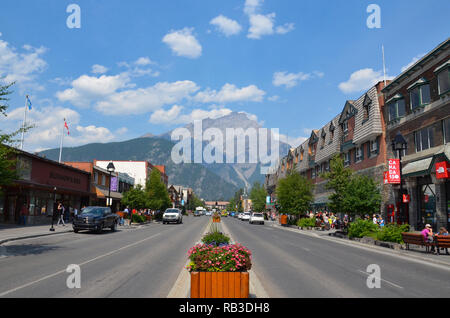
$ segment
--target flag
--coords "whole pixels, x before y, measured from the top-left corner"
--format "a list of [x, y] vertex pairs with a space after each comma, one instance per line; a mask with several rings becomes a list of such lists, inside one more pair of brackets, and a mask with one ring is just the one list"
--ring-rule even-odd
[[28, 105], [29, 110], [33, 109], [32, 108], [32, 104], [30, 100], [28, 95], [26, 95], [27, 107]]
[[64, 126], [67, 130], [68, 135], [70, 135], [69, 128], [67, 123], [65, 119], [64, 120]]

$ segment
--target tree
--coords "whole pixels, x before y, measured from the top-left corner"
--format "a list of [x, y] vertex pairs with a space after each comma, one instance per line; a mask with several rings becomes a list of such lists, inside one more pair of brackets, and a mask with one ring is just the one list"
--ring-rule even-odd
[[[15, 154], [17, 153], [14, 148], [8, 147], [12, 145], [17, 142], [16, 138], [22, 131], [25, 132], [31, 128], [31, 126], [23, 127], [16, 131], [11, 133], [5, 133], [0, 130], [0, 193], [5, 186], [9, 185], [18, 178], [16, 168], [15, 170], [16, 164]], [[7, 116], [6, 112], [8, 108], [8, 104], [7, 103], [9, 100], [8, 96], [13, 93], [9, 89], [15, 84], [14, 82], [6, 85], [0, 85], [0, 116]]]
[[190, 201], [188, 202], [187, 209], [193, 211], [198, 207], [205, 207], [205, 206], [204, 202], [197, 197], [194, 193], [192, 193]]
[[280, 208], [280, 212], [294, 215], [298, 215], [309, 210], [310, 206], [313, 201], [313, 184], [308, 180], [296, 172], [288, 172], [287, 176], [279, 181], [276, 192], [277, 196], [277, 201]]
[[136, 187], [132, 188], [123, 194], [123, 197], [121, 203], [131, 209], [142, 209], [147, 208], [147, 207], [149, 203], [149, 198], [147, 194], [144, 190], [141, 185], [137, 185]]
[[380, 190], [375, 182], [372, 177], [356, 175], [351, 177], [351, 179], [347, 187], [343, 202], [347, 212], [352, 216], [369, 214], [370, 215], [379, 212], [381, 202], [382, 198], [381, 197]]
[[149, 199], [148, 203], [148, 207], [153, 210], [158, 210], [163, 211], [171, 206], [171, 202], [168, 191], [165, 185], [161, 179], [161, 174], [158, 169], [154, 168], [151, 172], [150, 177], [146, 183], [146, 190]]
[[253, 210], [256, 211], [265, 211], [266, 203], [266, 199], [267, 193], [265, 189], [259, 182], [255, 182], [251, 190], [250, 195], [250, 199], [252, 200]]
[[328, 181], [324, 188], [334, 190], [334, 193], [329, 196], [329, 203], [328, 205], [332, 211], [337, 212], [346, 212], [346, 205], [344, 200], [352, 174], [352, 170], [344, 166], [344, 161], [339, 154], [331, 159], [330, 164], [330, 171], [322, 174], [322, 177]]

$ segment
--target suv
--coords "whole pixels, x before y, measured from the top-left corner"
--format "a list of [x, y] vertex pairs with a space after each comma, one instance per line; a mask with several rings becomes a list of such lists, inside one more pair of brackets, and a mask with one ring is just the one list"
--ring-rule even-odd
[[242, 214], [241, 221], [249, 221], [250, 219], [251, 213], [249, 212], [245, 212]]
[[169, 208], [168, 210], [167, 208], [163, 215], [163, 224], [170, 223], [174, 223], [181, 224], [182, 222], [182, 214], [180, 209], [173, 208]]
[[265, 225], [264, 224], [264, 215], [261, 213], [260, 213], [254, 212], [256, 213], [252, 213], [251, 217], [250, 215], [249, 223], [252, 224], [257, 223]]
[[116, 231], [119, 218], [117, 214], [112, 213], [110, 207], [98, 207], [94, 206], [84, 208], [79, 215], [75, 216], [73, 220], [73, 229], [76, 234], [81, 230], [94, 230], [98, 233], [102, 232], [103, 228], [109, 228], [113, 231]]

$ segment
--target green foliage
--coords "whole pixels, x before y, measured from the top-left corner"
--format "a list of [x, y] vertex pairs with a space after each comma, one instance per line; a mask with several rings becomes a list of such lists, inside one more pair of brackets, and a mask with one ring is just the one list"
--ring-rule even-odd
[[348, 230], [348, 234], [350, 238], [360, 238], [368, 236], [369, 237], [377, 238], [378, 226], [371, 221], [373, 220], [365, 220], [359, 219], [350, 224]]
[[186, 209], [194, 211], [197, 207], [205, 207], [205, 203], [201, 200], [193, 193], [189, 202]]
[[279, 181], [277, 189], [277, 193], [278, 203], [280, 207], [280, 212], [294, 215], [298, 215], [307, 211], [310, 207], [311, 203], [313, 200], [313, 184], [308, 180], [299, 174], [294, 172], [288, 173], [287, 177]]
[[130, 210], [135, 209], [143, 209], [148, 207], [148, 203], [149, 199], [147, 193], [143, 190], [141, 185], [138, 185], [123, 194], [122, 203], [123, 205], [128, 206]]
[[379, 229], [377, 233], [377, 239], [381, 241], [398, 243], [402, 244], [404, 243], [402, 237], [401, 233], [404, 232], [409, 232], [410, 228], [409, 224], [397, 225], [399, 224], [389, 224]]
[[230, 238], [226, 235], [222, 233], [218, 232], [212, 232], [207, 234], [202, 238], [202, 242], [205, 244], [210, 245], [221, 246], [219, 245], [229, 244], [230, 240]]
[[171, 206], [171, 202], [168, 191], [165, 185], [161, 179], [161, 174], [158, 169], [154, 168], [151, 172], [150, 177], [147, 181], [146, 186], [146, 191], [148, 195], [148, 204], [150, 209], [163, 211]]
[[250, 194], [250, 198], [252, 201], [253, 211], [256, 211], [260, 212], [265, 211], [267, 193], [264, 187], [259, 182], [255, 182], [252, 187]]
[[304, 228], [311, 227], [315, 227], [316, 223], [316, 219], [314, 218], [302, 218], [297, 222], [297, 226]]
[[132, 222], [135, 223], [142, 223], [146, 222], [146, 217], [143, 215], [133, 214], [132, 218]]
[[347, 212], [345, 203], [344, 199], [352, 173], [351, 169], [344, 167], [344, 161], [340, 155], [336, 155], [330, 162], [330, 171], [322, 174], [321, 177], [328, 180], [327, 181], [325, 188], [329, 190], [334, 190], [334, 193], [330, 195], [328, 205], [332, 211], [337, 212]]
[[354, 175], [351, 179], [343, 196], [343, 201], [346, 212], [351, 215], [363, 215], [367, 214], [371, 215], [379, 212], [381, 201], [382, 200], [379, 188], [372, 178], [366, 176]]
[[188, 253], [190, 263], [187, 267], [188, 270], [192, 272], [245, 272], [251, 269], [252, 265], [251, 260], [251, 252], [243, 246], [239, 244], [230, 245], [217, 247], [217, 246], [203, 244], [199, 244], [190, 249]]

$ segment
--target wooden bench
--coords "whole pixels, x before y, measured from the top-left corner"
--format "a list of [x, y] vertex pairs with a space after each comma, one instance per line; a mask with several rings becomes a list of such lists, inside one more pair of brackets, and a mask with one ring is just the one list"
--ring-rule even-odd
[[438, 255], [440, 255], [440, 248], [445, 248], [446, 250], [446, 254], [449, 255], [448, 248], [450, 248], [450, 237], [448, 234], [447, 236], [441, 235], [436, 235], [435, 238], [436, 247]]
[[406, 233], [404, 232], [400, 234], [402, 234], [402, 238], [404, 242], [406, 245], [406, 249], [409, 250], [409, 244], [411, 244], [421, 246], [425, 246], [426, 248], [426, 252], [429, 252], [429, 248], [435, 245], [434, 243], [427, 242], [422, 234], [418, 233]]

